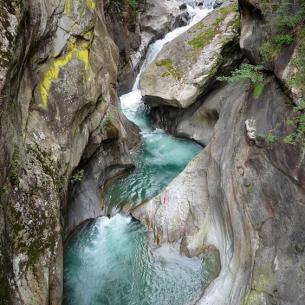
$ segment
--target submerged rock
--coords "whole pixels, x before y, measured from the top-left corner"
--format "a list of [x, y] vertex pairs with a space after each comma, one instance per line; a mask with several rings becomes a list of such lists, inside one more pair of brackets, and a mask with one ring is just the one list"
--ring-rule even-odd
[[194, 103], [199, 96], [205, 94], [216, 83], [216, 75], [220, 73], [224, 73], [240, 63], [241, 57], [238, 46], [239, 16], [236, 3], [223, 7], [214, 11], [187, 31], [165, 46], [159, 55], [151, 65], [142, 73], [140, 83], [141, 91], [146, 103], [153, 107], [165, 105], [181, 108], [185, 108]]

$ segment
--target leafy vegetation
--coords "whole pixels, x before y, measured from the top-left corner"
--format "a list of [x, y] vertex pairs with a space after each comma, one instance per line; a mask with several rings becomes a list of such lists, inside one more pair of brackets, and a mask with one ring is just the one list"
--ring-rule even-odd
[[305, 87], [305, 31], [303, 28], [303, 23], [305, 19], [305, 0], [301, 0], [299, 3], [291, 0], [281, 0], [276, 4], [272, 1], [262, 0], [263, 10], [270, 16], [270, 21], [266, 26], [266, 34], [265, 41], [262, 45], [260, 52], [264, 60], [267, 62], [273, 61], [284, 48], [292, 44], [296, 41], [300, 43], [297, 47], [298, 52], [296, 57], [292, 63], [295, 67], [296, 71], [290, 82], [290, 86], [295, 86], [304, 89]]
[[275, 143], [276, 141], [276, 136], [270, 132], [268, 132], [265, 136], [264, 138], [267, 144], [271, 145]]
[[254, 87], [253, 93], [254, 97], [258, 97], [262, 94], [264, 87], [264, 75], [262, 72], [263, 67], [261, 66], [256, 66], [249, 64], [244, 64], [239, 68], [232, 72], [230, 76], [225, 77], [227, 76], [218, 77], [217, 79], [221, 81], [227, 81], [230, 83], [234, 83], [239, 82], [241, 81], [246, 83], [250, 81]]
[[138, 7], [138, 0], [128, 0], [128, 4], [130, 8], [134, 11], [136, 11]]
[[82, 169], [78, 170], [71, 178], [71, 183], [74, 184], [74, 183], [82, 181], [82, 180], [84, 176], [84, 170]]
[[139, 2], [138, 4], [138, 0], [124, 0], [126, 1], [118, 0], [110, 0], [110, 1], [107, 8], [108, 8], [108, 10], [114, 13], [121, 13], [125, 10], [124, 9], [128, 8], [133, 12], [134, 16], [138, 8]]
[[287, 125], [295, 127], [294, 131], [290, 134], [284, 138], [284, 143], [292, 145], [301, 144], [305, 149], [305, 101], [299, 104], [301, 105], [295, 106], [293, 109], [294, 114], [295, 112], [295, 116], [291, 119], [287, 120]]
[[297, 54], [295, 58], [293, 59], [292, 63], [296, 69], [296, 71], [289, 83], [290, 85], [305, 89], [305, 29], [303, 29], [300, 34], [299, 39], [298, 53]]

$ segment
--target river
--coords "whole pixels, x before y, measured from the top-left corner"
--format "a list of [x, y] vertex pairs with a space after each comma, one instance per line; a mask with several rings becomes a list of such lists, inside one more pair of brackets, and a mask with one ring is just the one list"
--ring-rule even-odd
[[139, 79], [141, 71], [158, 55], [164, 45], [201, 20], [210, 10], [189, 5], [187, 9], [192, 18], [189, 25], [176, 29], [150, 46], [144, 63], [131, 92], [120, 97], [122, 110], [128, 119], [132, 121], [140, 127], [143, 138], [143, 146], [133, 155], [136, 165], [136, 170], [128, 176], [121, 179], [108, 189], [108, 197], [111, 208], [111, 218], [105, 217], [100, 217], [84, 227], [72, 237], [66, 247], [64, 265], [65, 293], [65, 304], [74, 305], [187, 305], [194, 304], [202, 294], [209, 275], [201, 258], [190, 258], [180, 255], [179, 250], [174, 244], [165, 244], [160, 247], [156, 248], [149, 244], [146, 229], [141, 223], [131, 217], [119, 212], [124, 205], [137, 205], [156, 195], [175, 177], [183, 170], [188, 163], [203, 147], [191, 141], [176, 138], [159, 129], [154, 129], [151, 124], [148, 109], [144, 106], [139, 88]]

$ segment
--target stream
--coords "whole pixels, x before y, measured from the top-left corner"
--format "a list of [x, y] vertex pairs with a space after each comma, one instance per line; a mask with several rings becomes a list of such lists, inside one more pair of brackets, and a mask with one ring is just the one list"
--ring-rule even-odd
[[144, 68], [154, 60], [164, 45], [185, 31], [204, 17], [211, 10], [194, 7], [188, 6], [188, 10], [192, 18], [189, 25], [176, 29], [150, 46], [144, 63], [131, 92], [120, 97], [122, 110], [128, 119], [132, 121], [140, 127], [144, 142], [141, 148], [133, 155], [136, 165], [136, 170], [126, 177], [122, 178], [108, 189], [107, 195], [111, 210], [111, 217], [100, 217], [82, 228], [69, 240], [66, 250], [64, 261], [65, 305], [190, 305], [195, 303], [201, 296], [208, 280], [209, 276], [205, 263], [201, 258], [190, 258], [180, 255], [178, 246], [171, 244], [165, 244], [156, 249], [149, 243], [145, 226], [130, 216], [118, 212], [126, 205], [137, 205], [151, 198], [161, 192], [164, 187], [181, 172], [192, 158], [199, 153], [202, 147], [191, 141], [176, 138], [167, 134], [162, 130], [153, 128], [151, 124], [148, 111], [142, 101], [139, 86], [139, 77]]

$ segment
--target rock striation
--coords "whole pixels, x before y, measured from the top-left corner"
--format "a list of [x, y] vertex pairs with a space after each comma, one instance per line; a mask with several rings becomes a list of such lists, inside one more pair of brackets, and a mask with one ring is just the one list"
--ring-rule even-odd
[[[118, 49], [107, 30], [103, 1], [85, 0], [67, 0], [35, 1], [0, 1], [1, 8], [0, 19], [1, 31], [0, 100], [1, 106], [0, 117], [0, 193], [1, 197], [0, 214], [0, 305], [22, 304], [37, 305], [47, 304], [56, 305], [62, 304], [63, 270], [63, 230], [68, 233], [83, 221], [102, 213], [99, 195], [100, 189], [109, 178], [114, 178], [133, 166], [128, 150], [138, 142], [137, 130], [119, 111], [119, 102], [117, 94], [117, 81], [120, 56]], [[91, 192], [89, 197], [85, 196], [89, 187]], [[94, 178], [94, 184], [88, 183]], [[80, 185], [77, 195], [75, 190]], [[128, 136], [126, 129], [131, 132]]]
[[[303, 219], [305, 215], [304, 144], [304, 134], [301, 126], [304, 115], [303, 104], [304, 88], [300, 81], [303, 77], [301, 63], [304, 59], [302, 53], [302, 27], [298, 22], [302, 11], [299, 2], [294, 2], [286, 14], [296, 22], [292, 42], [288, 32], [278, 33], [276, 28], [271, 31], [276, 38], [272, 40], [269, 30], [279, 13], [276, 9], [285, 2], [246, 1], [240, 0], [239, 4], [241, 15], [241, 28], [240, 47], [247, 61], [254, 65], [260, 65], [260, 91], [257, 95], [252, 77], [221, 84], [215, 82], [210, 87], [202, 83], [198, 88], [202, 93], [183, 105], [179, 91], [172, 93], [170, 87], [175, 85], [171, 75], [167, 76], [169, 81], [158, 84], [165, 67], [149, 66], [142, 78], [142, 93], [147, 103], [153, 107], [152, 114], [156, 125], [164, 128], [176, 135], [193, 139], [207, 146], [162, 193], [134, 210], [132, 214], [147, 225], [152, 240], [155, 244], [179, 242], [181, 253], [191, 256], [201, 256], [207, 247], [213, 246], [220, 251], [221, 270], [219, 275], [207, 289], [198, 304], [239, 305], [281, 304], [300, 305], [304, 302], [304, 269], [305, 263]], [[178, 37], [173, 43], [166, 46], [160, 56], [177, 52]], [[218, 71], [216, 77], [226, 73]], [[203, 66], [197, 63], [197, 70]], [[176, 71], [173, 64], [172, 74]], [[282, 41], [278, 42], [280, 34]], [[230, 65], [229, 70], [235, 69]]]

